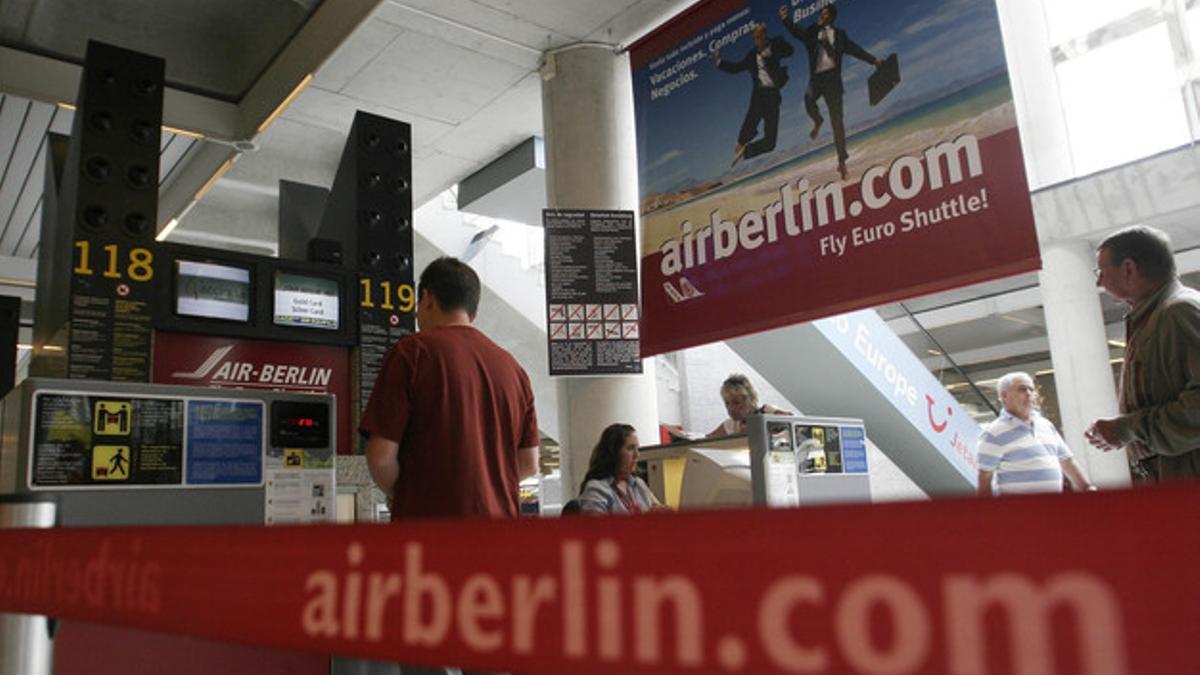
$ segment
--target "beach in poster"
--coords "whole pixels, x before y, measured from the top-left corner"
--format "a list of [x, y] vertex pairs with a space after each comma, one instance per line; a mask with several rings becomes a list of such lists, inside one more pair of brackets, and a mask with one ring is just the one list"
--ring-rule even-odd
[[[996, 8], [992, 0], [808, 0], [758, 1], [708, 0], [694, 6], [630, 48], [636, 114], [642, 238], [642, 355], [651, 355], [1036, 269], [1041, 262]], [[868, 80], [881, 68], [898, 65], [899, 82], [876, 105], [870, 103]], [[840, 117], [844, 134], [834, 134]]]

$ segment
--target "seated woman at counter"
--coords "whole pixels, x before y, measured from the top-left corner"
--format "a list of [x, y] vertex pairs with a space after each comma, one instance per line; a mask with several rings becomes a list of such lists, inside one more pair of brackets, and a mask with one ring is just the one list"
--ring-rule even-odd
[[667, 508], [659, 503], [646, 483], [634, 473], [639, 455], [639, 444], [637, 435], [633, 427], [627, 424], [616, 423], [608, 426], [603, 432], [591, 455], [588, 471], [584, 479], [578, 499], [582, 513], [634, 514]]
[[721, 387], [720, 393], [729, 417], [708, 434], [709, 438], [734, 434], [747, 433], [746, 418], [754, 414], [780, 414], [789, 415], [793, 413], [768, 405], [759, 405], [757, 391], [746, 376], [738, 372], [726, 378]]

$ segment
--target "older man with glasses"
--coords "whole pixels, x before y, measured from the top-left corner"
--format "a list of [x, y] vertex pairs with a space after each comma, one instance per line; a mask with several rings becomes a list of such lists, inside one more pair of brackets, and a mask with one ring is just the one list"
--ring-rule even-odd
[[1038, 412], [1038, 394], [1032, 378], [1025, 372], [1012, 372], [1001, 377], [997, 384], [997, 391], [1003, 407], [999, 417], [985, 428], [978, 441], [978, 495], [983, 496], [1045, 492], [1062, 492], [1064, 473], [1076, 491], [1096, 490], [1074, 459], [1071, 452], [1052, 423]]
[[1126, 342], [1119, 394], [1119, 416], [1098, 420], [1085, 432], [1090, 443], [1104, 451], [1126, 448], [1135, 480], [1152, 481], [1200, 477], [1200, 292], [1182, 285], [1178, 277], [1170, 240], [1165, 233], [1151, 227], [1131, 226], [1112, 234], [1099, 245], [1097, 253], [1097, 284], [1117, 300], [1131, 305], [1125, 320]]

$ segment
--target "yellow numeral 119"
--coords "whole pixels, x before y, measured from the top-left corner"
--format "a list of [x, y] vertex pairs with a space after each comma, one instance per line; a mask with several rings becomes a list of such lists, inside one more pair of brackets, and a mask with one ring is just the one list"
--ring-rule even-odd
[[[385, 310], [398, 310], [402, 312], [411, 312], [415, 306], [415, 292], [413, 286], [407, 283], [395, 285], [390, 281], [380, 281], [379, 286], [382, 297], [378, 307]], [[373, 308], [377, 306], [374, 300], [374, 285], [371, 278], [361, 278], [360, 283], [362, 293], [360, 302], [360, 306], [364, 308]]]

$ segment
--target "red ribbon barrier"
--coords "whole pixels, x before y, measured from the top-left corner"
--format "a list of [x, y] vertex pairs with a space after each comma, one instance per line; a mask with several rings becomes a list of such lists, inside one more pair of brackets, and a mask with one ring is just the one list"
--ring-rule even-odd
[[1200, 527], [1200, 490], [1185, 485], [1132, 491], [863, 506], [514, 521], [416, 521], [399, 525], [277, 527], [67, 528], [52, 530], [0, 530], [0, 610], [137, 627], [262, 646], [416, 663], [535, 673], [892, 673], [1135, 673], [1199, 671], [1200, 652], [1192, 642], [1200, 632]]

